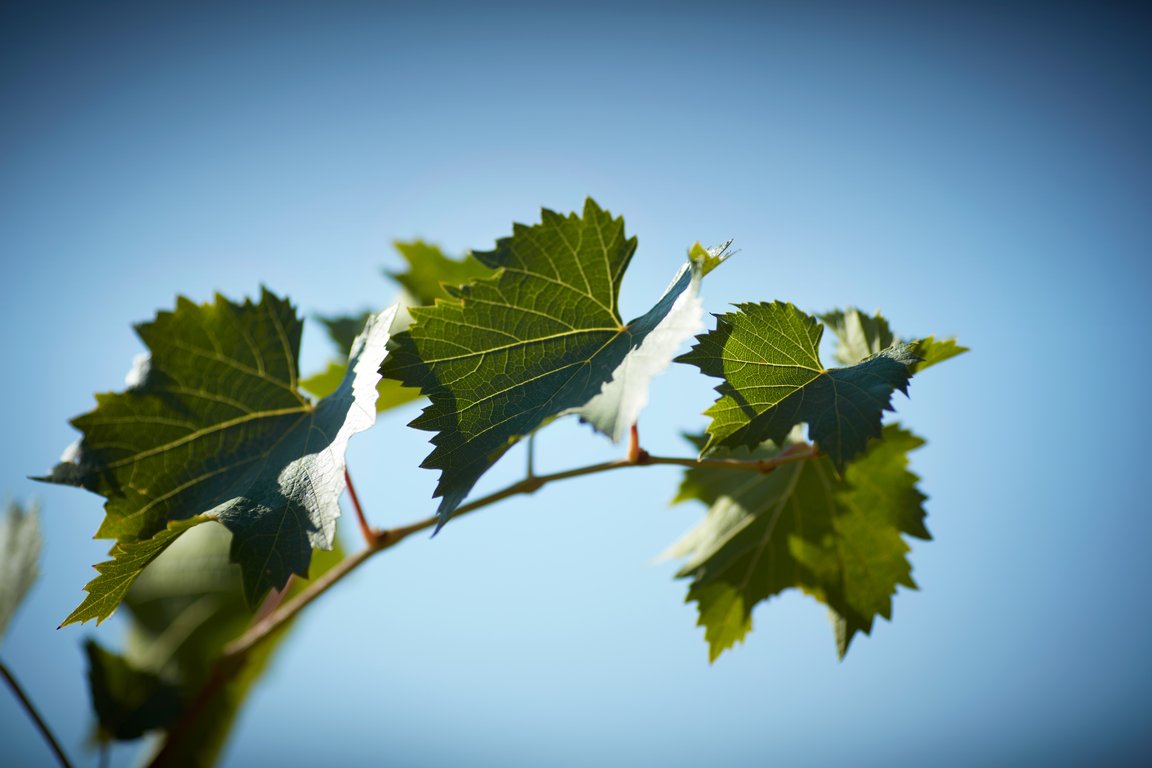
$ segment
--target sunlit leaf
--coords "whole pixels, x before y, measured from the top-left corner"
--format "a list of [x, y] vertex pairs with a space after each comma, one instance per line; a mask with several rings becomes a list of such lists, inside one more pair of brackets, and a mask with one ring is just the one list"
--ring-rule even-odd
[[696, 365], [704, 373], [724, 380], [716, 388], [721, 397], [705, 413], [713, 419], [707, 429], [710, 439], [704, 451], [717, 447], [756, 447], [766, 440], [781, 443], [796, 424], [808, 423], [809, 436], [839, 469], [864, 450], [869, 439], [880, 435], [882, 412], [890, 409], [891, 395], [896, 390], [905, 391], [911, 374], [909, 367], [917, 361], [910, 344], [894, 344], [851, 366], [826, 370], [817, 354], [824, 326], [788, 303], [738, 304], [738, 311], [717, 316], [717, 328], [698, 337], [695, 347], [677, 360]]
[[[916, 486], [918, 478], [907, 469], [907, 454], [924, 442], [898, 426], [886, 426], [881, 440], [874, 441], [866, 452], [848, 464], [842, 478], [826, 457], [785, 464], [767, 475], [716, 468], [687, 469], [676, 501], [698, 500], [709, 507], [706, 518], [666, 553], [687, 560], [677, 576], [692, 580], [687, 599], [696, 602], [712, 660], [745, 636], [752, 626], [753, 606], [788, 588], [799, 588], [827, 605], [838, 617], [837, 647], [843, 656], [856, 632], [870, 633], [876, 615], [891, 619], [891, 598], [899, 584], [914, 589], [904, 535], [929, 539], [924, 523], [923, 495]], [[742, 449], [719, 451], [721, 457], [764, 458], [775, 455], [779, 448], [769, 442], [752, 453]]]
[[582, 216], [543, 211], [540, 225], [514, 225], [513, 236], [498, 241], [496, 250], [473, 255], [496, 273], [449, 291], [455, 299], [411, 310], [415, 321], [409, 331], [397, 335], [382, 374], [419, 388], [432, 402], [410, 426], [438, 433], [432, 439], [435, 448], [421, 466], [442, 470], [435, 495], [443, 497], [438, 511], [443, 525], [480, 477], [514, 443], [554, 417], [575, 412], [608, 436], [619, 439], [646, 400], [647, 382], [696, 326], [699, 308], [696, 296], [705, 261], [690, 258], [656, 306], [630, 323], [623, 323], [616, 308], [620, 282], [636, 248], [636, 240], [625, 236], [623, 222], [588, 199]]
[[344, 485], [344, 454], [350, 437], [375, 423], [375, 388], [395, 307], [371, 318], [350, 355], [349, 371], [338, 390], [314, 405], [298, 389], [297, 362], [302, 324], [287, 301], [265, 291], [259, 303], [235, 304], [220, 296], [214, 304], [198, 305], [181, 298], [174, 312], [163, 312], [137, 329], [151, 353], [134, 377], [135, 383], [122, 393], [98, 395], [98, 408], [72, 422], [84, 435], [45, 480], [85, 487], [106, 497], [105, 518], [97, 536], [117, 539], [112, 561], [100, 566], [101, 575], [88, 586], [89, 596], [69, 621], [107, 618], [138, 572], [191, 524], [215, 519], [233, 532], [232, 559], [241, 565], [247, 597], [254, 605], [267, 590], [282, 588], [292, 574], [307, 576], [313, 548], [330, 549]]

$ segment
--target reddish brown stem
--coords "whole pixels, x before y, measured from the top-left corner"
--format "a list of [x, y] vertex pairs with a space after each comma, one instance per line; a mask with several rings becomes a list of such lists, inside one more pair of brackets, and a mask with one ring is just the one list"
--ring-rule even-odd
[[647, 451], [640, 447], [638, 428], [638, 423], [633, 423], [630, 429], [630, 433], [628, 450], [626, 456], [629, 463], [638, 465], [647, 463], [650, 457]]
[[371, 545], [377, 533], [368, 523], [365, 516], [349, 472], [346, 465], [344, 472], [344, 477], [349, 496], [356, 514], [360, 530], [366, 542]]

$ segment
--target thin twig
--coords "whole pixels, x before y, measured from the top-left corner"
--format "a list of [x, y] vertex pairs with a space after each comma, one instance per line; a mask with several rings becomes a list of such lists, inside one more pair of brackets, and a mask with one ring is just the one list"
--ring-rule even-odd
[[[225, 646], [208, 680], [182, 718], [170, 732], [165, 744], [152, 765], [162, 765], [167, 758], [171, 758], [178, 742], [231, 677], [242, 667], [249, 653], [316, 599], [379, 552], [391, 548], [413, 534], [432, 528], [438, 523], [438, 516], [433, 516], [402, 526], [385, 530], [373, 530], [368, 526], [350, 481], [346, 476], [351, 497], [367, 541], [366, 548], [345, 558], [302, 591], [253, 623], [243, 635]], [[639, 447], [638, 434], [633, 426], [631, 447], [626, 458], [594, 464], [544, 475], [532, 475], [493, 493], [458, 507], [452, 516], [458, 518], [513, 496], [530, 494], [553, 482], [631, 467], [662, 465], [714, 468], [767, 473], [784, 464], [816, 458], [821, 455], [815, 446], [803, 444], [792, 446], [771, 458], [754, 460], [689, 458], [652, 456]]]
[[42, 717], [12, 673], [4, 662], [0, 660], [0, 674], [6, 681], [17, 698], [44, 738], [55, 755], [59, 763], [65, 768], [72, 768], [72, 764], [63, 751], [59, 743]]
[[[652, 456], [641, 450], [635, 461], [625, 458], [523, 479], [505, 488], [461, 506], [453, 513], [453, 518], [458, 518], [513, 496], [530, 494], [553, 482], [625, 468], [658, 465], [716, 468], [767, 473], [784, 464], [815, 458], [820, 455], [815, 447], [802, 445], [771, 458], [754, 460], [720, 459], [704, 459]], [[438, 521], [437, 515], [400, 527], [374, 532], [368, 547], [346, 558], [290, 600], [253, 626], [243, 635], [224, 649], [224, 657], [242, 657], [285, 622], [375, 554], [396, 545], [412, 534], [434, 527]]]

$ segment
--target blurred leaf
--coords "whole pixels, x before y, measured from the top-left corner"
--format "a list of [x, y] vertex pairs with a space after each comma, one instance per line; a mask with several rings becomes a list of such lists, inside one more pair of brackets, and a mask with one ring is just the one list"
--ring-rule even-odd
[[967, 347], [960, 346], [955, 339], [946, 339], [937, 341], [934, 337], [930, 336], [913, 342], [913, 354], [920, 359], [912, 365], [911, 372], [917, 373], [938, 363], [969, 351]]
[[454, 295], [444, 286], [455, 287], [462, 286], [478, 278], [492, 276], [492, 269], [470, 254], [458, 259], [449, 258], [437, 247], [418, 240], [410, 242], [395, 242], [394, 246], [409, 265], [405, 272], [386, 272], [407, 291], [416, 306], [433, 305], [436, 298], [447, 299]]
[[[850, 307], [844, 310], [837, 310], [819, 315], [821, 321], [833, 331], [839, 343], [835, 355], [838, 362], [845, 365], [853, 365], [893, 345], [897, 340], [893, 334], [886, 319], [878, 313], [874, 315], [867, 315], [854, 308]], [[968, 348], [958, 345], [954, 338], [937, 341], [932, 336], [923, 339], [911, 341], [913, 355], [920, 359], [910, 366], [910, 372], [916, 373], [937, 363], [968, 351]]]
[[[92, 679], [94, 703], [111, 697], [117, 704], [110, 721], [97, 707], [102, 729], [122, 739], [137, 738], [143, 730], [173, 727], [185, 714], [184, 706], [192, 704], [202, 692], [225, 645], [243, 634], [254, 619], [244, 596], [240, 568], [229, 562], [230, 534], [221, 526], [201, 526], [181, 537], [137, 579], [124, 601], [130, 620], [128, 636], [121, 656], [103, 652], [133, 674], [124, 673], [122, 679], [137, 682], [131, 690], [112, 689], [104, 680]], [[292, 626], [291, 622], [251, 652], [241, 670], [202, 707], [193, 723], [180, 725], [180, 746], [169, 753], [177, 766], [207, 766], [216, 763], [243, 703]], [[338, 541], [332, 551], [315, 551], [312, 564], [312, 576], [320, 577], [344, 556]], [[159, 713], [150, 711], [159, 706], [145, 695], [154, 689], [156, 680], [175, 695], [178, 707], [164, 706]], [[290, 599], [308, 585], [294, 579], [280, 601]], [[117, 731], [108, 726], [117, 722], [138, 726]]]
[[[827, 457], [786, 464], [765, 475], [714, 468], [687, 469], [676, 501], [697, 500], [710, 507], [706, 518], [668, 551], [667, 556], [687, 559], [677, 576], [692, 579], [687, 599], [698, 603], [700, 625], [704, 627], [712, 660], [744, 637], [751, 627], [753, 606], [788, 588], [798, 588], [826, 604], [836, 614], [838, 651], [843, 656], [856, 632], [870, 633], [875, 615], [891, 619], [891, 598], [898, 585], [915, 588], [902, 534], [929, 539], [924, 523], [923, 495], [916, 486], [918, 478], [907, 469], [907, 454], [924, 442], [898, 426], [890, 425], [865, 453], [847, 465], [842, 480]], [[766, 458], [778, 454], [777, 446], [767, 443], [755, 451], [723, 450], [719, 455], [736, 458]]]
[[31, 505], [26, 507], [14, 502], [8, 502], [4, 518], [0, 520], [0, 643], [15, 612], [38, 576], [38, 560], [42, 544], [37, 506]]
[[842, 310], [837, 310], [819, 315], [820, 320], [833, 332], [839, 342], [834, 357], [840, 364], [848, 366], [853, 365], [891, 346], [896, 340], [887, 320], [878, 313], [873, 316], [867, 315], [852, 307]]
[[100, 567], [101, 576], [89, 585], [89, 598], [68, 621], [106, 618], [139, 571], [189, 526], [169, 526], [174, 521], [217, 519], [233, 532], [232, 559], [241, 565], [247, 598], [253, 606], [267, 590], [281, 588], [292, 574], [307, 576], [312, 549], [331, 547], [343, 484], [344, 453], [350, 436], [375, 423], [375, 387], [395, 307], [374, 317], [352, 350], [349, 372], [338, 390], [313, 406], [296, 386], [301, 323], [289, 303], [264, 290], [260, 303], [235, 304], [219, 295], [214, 304], [198, 305], [180, 297], [174, 312], [160, 312], [154, 321], [136, 328], [151, 356], [133, 372], [131, 386], [122, 393], [98, 395], [98, 409], [73, 420], [84, 436], [45, 480], [82, 486], [106, 497], [106, 516], [97, 536], [117, 539], [113, 561]]
[[183, 707], [178, 688], [154, 674], [135, 668], [122, 656], [107, 651], [90, 639], [84, 644], [88, 660], [90, 692], [94, 711], [97, 716], [99, 741], [139, 739], [145, 732], [166, 727], [178, 717]]

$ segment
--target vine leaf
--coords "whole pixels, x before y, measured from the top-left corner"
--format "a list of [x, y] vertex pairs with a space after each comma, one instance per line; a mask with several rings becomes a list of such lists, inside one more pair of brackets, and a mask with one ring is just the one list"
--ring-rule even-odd
[[179, 689], [151, 672], [135, 667], [122, 656], [104, 649], [92, 639], [85, 641], [85, 650], [88, 661], [88, 676], [93, 708], [97, 716], [99, 741], [139, 739], [146, 732], [166, 726], [178, 716], [183, 708]]
[[683, 343], [702, 328], [703, 307], [698, 297], [701, 278], [729, 256], [730, 241], [709, 249], [696, 242], [689, 251], [689, 263], [683, 265], [665, 293], [665, 298], [674, 297], [671, 307], [642, 341], [627, 354], [598, 394], [581, 407], [572, 411], [617, 443], [636, 421], [640, 411], [647, 405], [650, 382], [654, 376], [666, 369]]
[[[887, 321], [881, 314], [867, 315], [850, 306], [844, 310], [836, 310], [820, 315], [820, 320], [834, 333], [838, 341], [835, 357], [841, 365], [853, 365], [873, 355], [894, 344], [897, 340]], [[920, 359], [910, 367], [911, 373], [917, 373], [935, 364], [968, 351], [966, 347], [960, 346], [955, 339], [936, 340], [932, 336], [912, 342], [913, 354]]]
[[146, 539], [128, 542], [117, 542], [108, 553], [112, 559], [94, 566], [99, 575], [85, 586], [87, 595], [81, 604], [62, 622], [61, 626], [95, 619], [98, 623], [112, 614], [142, 572], [186, 531], [209, 520], [207, 516], [199, 515], [188, 519], [171, 522], [164, 530]]
[[4, 518], [0, 520], [0, 638], [1, 642], [14, 614], [38, 576], [38, 561], [42, 541], [40, 531], [38, 510], [34, 505], [26, 507], [15, 502], [8, 502]]
[[[924, 444], [922, 440], [897, 425], [885, 426], [882, 440], [875, 441], [839, 475], [827, 457], [782, 465], [769, 474], [735, 479], [730, 469], [693, 468], [686, 471], [676, 501], [699, 500], [709, 507], [706, 518], [665, 554], [687, 559], [677, 576], [692, 580], [686, 600], [696, 602], [712, 661], [751, 631], [753, 606], [786, 589], [799, 588], [827, 605], [833, 613], [838, 650], [842, 658], [857, 632], [870, 633], [876, 615], [891, 619], [891, 599], [898, 585], [916, 589], [906, 555], [909, 549], [901, 534], [929, 540], [918, 477], [908, 469], [907, 454]], [[753, 451], [720, 449], [721, 456], [764, 459], [779, 452], [775, 444], [767, 443]], [[794, 435], [785, 445], [798, 443]]]
[[653, 309], [626, 325], [619, 316], [617, 303], [620, 281], [636, 249], [636, 240], [625, 236], [623, 223], [588, 198], [581, 216], [543, 210], [541, 223], [530, 226], [515, 224], [512, 236], [498, 241], [495, 250], [473, 255], [496, 274], [448, 290], [453, 299], [413, 310], [414, 323], [408, 331], [397, 335], [382, 374], [418, 388], [432, 401], [409, 426], [438, 433], [431, 440], [435, 447], [421, 466], [442, 470], [435, 496], [442, 497], [438, 513], [441, 527], [479, 479], [512, 444], [557, 416], [574, 412], [612, 439], [619, 439], [644, 403], [647, 380], [669, 362], [675, 347], [699, 327], [699, 278], [722, 258], [691, 258]]
[[817, 355], [824, 326], [789, 303], [775, 302], [737, 305], [739, 311], [717, 316], [717, 329], [697, 337], [697, 344], [677, 361], [696, 365], [703, 373], [724, 379], [716, 388], [721, 397], [704, 413], [713, 419], [707, 430], [710, 436], [705, 453], [717, 447], [756, 447], [766, 440], [782, 443], [795, 425], [807, 421], [810, 437], [832, 460], [838, 470], [864, 450], [870, 438], [880, 436], [882, 411], [891, 410], [891, 395], [896, 389], [905, 392], [913, 364], [917, 362], [913, 344], [894, 344], [854, 365], [826, 370]]
[[83, 434], [44, 481], [78, 485], [106, 497], [105, 518], [96, 536], [116, 539], [111, 560], [98, 566], [99, 576], [86, 587], [90, 595], [65, 623], [108, 617], [139, 572], [189, 527], [214, 519], [232, 531], [231, 557], [241, 568], [247, 599], [254, 606], [268, 590], [282, 588], [292, 573], [307, 576], [312, 548], [331, 549], [343, 485], [344, 454], [351, 435], [370, 427], [375, 421], [375, 387], [395, 307], [370, 318], [351, 354], [348, 373], [338, 390], [314, 405], [298, 389], [297, 364], [302, 323], [289, 303], [265, 290], [259, 303], [235, 304], [218, 295], [214, 304], [198, 305], [181, 297], [174, 312], [160, 312], [154, 321], [136, 327], [150, 354], [130, 374], [130, 387], [122, 393], [97, 395], [98, 408], [72, 421]]

